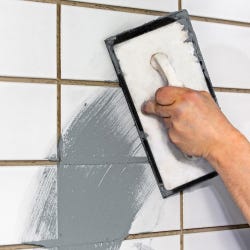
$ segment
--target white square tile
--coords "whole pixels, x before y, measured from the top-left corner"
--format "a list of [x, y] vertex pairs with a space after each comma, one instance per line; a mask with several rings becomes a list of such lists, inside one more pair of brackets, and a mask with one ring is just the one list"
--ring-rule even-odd
[[216, 176], [215, 178], [185, 191], [184, 194], [184, 228], [197, 228], [219, 226], [246, 223], [246, 222], [240, 210], [234, 202], [231, 197], [220, 178]]
[[[87, 2], [95, 3], [106, 4], [107, 4], [119, 6], [130, 7], [145, 9], [148, 9], [162, 11], [176, 11], [178, 8], [178, 0], [146, 0], [148, 1], [141, 0], [135, 0], [137, 1], [131, 0], [91, 0]], [[82, 0], [80, 0], [80, 2], [85, 2]], [[77, 0], [72, 0], [75, 1]]]
[[242, 27], [222, 24], [210, 23], [206, 22], [192, 21], [193, 27], [198, 39], [199, 44], [211, 79], [214, 86], [223, 87], [248, 88], [250, 87], [249, 81], [250, 77], [249, 64], [250, 66], [250, 29], [246, 27]]
[[250, 22], [250, 2], [247, 0], [219, 0], [221, 1], [213, 0], [208, 1], [204, 0], [182, 0], [183, 4], [183, 8], [188, 10], [190, 14], [201, 16], [211, 17], [224, 19], [235, 20], [239, 21]]
[[147, 198], [138, 212], [131, 226], [129, 233], [131, 234], [135, 234], [147, 232], [154, 232], [174, 230], [180, 230], [180, 195], [178, 194], [169, 197], [164, 200], [161, 195], [155, 179], [151, 180], [155, 183], [154, 188], [151, 194]]
[[250, 245], [250, 236], [249, 238], [250, 230], [248, 229], [241, 229], [237, 230], [233, 230], [214, 232], [198, 233], [192, 234], [188, 234], [184, 235], [184, 244], [185, 250], [212, 250], [210, 249], [217, 250], [248, 250]]
[[133, 14], [120, 12], [68, 6], [62, 6], [62, 78], [71, 79], [105, 80], [116, 80], [117, 78], [107, 51], [104, 41], [107, 38], [123, 31], [137, 26], [156, 18], [155, 16], [137, 14]]
[[229, 93], [217, 92], [216, 94], [217, 96], [219, 105], [231, 123], [239, 130], [250, 140], [250, 118], [249, 114], [250, 106], [250, 94], [244, 93]]
[[36, 84], [20, 83], [0, 82], [0, 114], [1, 118], [0, 131], [0, 160], [30, 160], [55, 159], [56, 155], [56, 86], [51, 84]]
[[127, 162], [133, 157], [144, 157], [144, 162], [147, 162], [143, 148], [130, 112], [121, 89], [119, 88], [87, 86], [62, 85], [62, 126], [63, 130], [62, 134], [63, 148], [63, 161], [72, 164], [95, 164]]
[[40, 77], [49, 78], [56, 77], [56, 8], [55, 4], [36, 3], [27, 1], [16, 1], [2, 0], [0, 3], [0, 31], [1, 35], [0, 44], [0, 75], [17, 76]]
[[154, 250], [152, 249], [159, 250], [179, 250], [180, 248], [180, 237], [179, 235], [175, 235], [173, 236], [168, 236], [151, 238], [141, 239], [127, 240], [123, 241], [121, 246], [120, 249], [121, 250], [139, 250], [137, 249], [144, 250]]
[[17, 167], [0, 167], [0, 197], [1, 201], [0, 212], [0, 245], [6, 245], [19, 244], [23, 242], [51, 239], [57, 238], [57, 221], [56, 216], [57, 212], [56, 189], [56, 166], [50, 167], [37, 166], [30, 167], [32, 166], [25, 167], [19, 166]]

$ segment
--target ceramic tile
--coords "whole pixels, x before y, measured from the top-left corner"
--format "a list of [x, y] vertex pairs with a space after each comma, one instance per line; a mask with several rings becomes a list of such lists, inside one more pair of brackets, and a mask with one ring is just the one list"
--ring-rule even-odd
[[120, 249], [121, 250], [136, 250], [140, 249], [147, 250], [179, 250], [180, 248], [180, 236], [176, 235], [175, 236], [155, 237], [156, 238], [139, 239], [129, 240], [123, 241], [121, 246]]
[[184, 242], [185, 250], [201, 250], [199, 249], [208, 250], [212, 249], [215, 250], [248, 250], [250, 245], [250, 236], [249, 238], [250, 230], [248, 229], [241, 229], [239, 230], [233, 230], [214, 232], [199, 233], [191, 234], [184, 235]]
[[0, 31], [1, 35], [0, 44], [0, 52], [1, 56], [0, 61], [0, 75], [22, 76], [35, 77], [47, 77], [49, 78], [56, 77], [56, 6], [53, 4], [38, 3], [21, 1], [14, 1], [2, 0], [0, 3]]
[[233, 125], [238, 129], [250, 140], [250, 122], [249, 118], [250, 98], [250, 94], [238, 93], [226, 93], [218, 92], [216, 93], [218, 100], [219, 104], [222, 110]]
[[[135, 1], [131, 0], [125, 0], [127, 1], [121, 0], [91, 0], [87, 2], [95, 3], [106, 4], [107, 4], [119, 6], [130, 7], [136, 8], [147, 9], [163, 11], [176, 11], [178, 8], [178, 0], [146, 0], [148, 1], [139, 0]], [[80, 2], [85, 2], [82, 0], [80, 0]], [[75, 1], [77, 0], [73, 0]]]
[[152, 175], [152, 182], [154, 183], [154, 187], [151, 193], [144, 202], [142, 206], [136, 215], [129, 232], [131, 234], [135, 234], [147, 232], [154, 232], [174, 230], [180, 230], [180, 198], [179, 194], [174, 195], [167, 198], [168, 199], [163, 199], [156, 184], [156, 181]]
[[62, 159], [64, 163], [79, 164], [117, 163], [130, 161], [132, 157], [143, 157], [142, 161], [147, 162], [144, 151], [133, 120], [122, 92], [120, 88], [86, 86], [62, 85], [62, 124], [63, 130], [62, 134], [63, 148], [63, 155]]
[[216, 177], [209, 181], [205, 182], [185, 191], [184, 194], [184, 228], [197, 228], [217, 226], [230, 225], [236, 224], [247, 223], [246, 222], [240, 210], [234, 202], [231, 197], [220, 178]]
[[249, 83], [250, 73], [249, 69], [250, 61], [250, 29], [246, 27], [242, 27], [222, 24], [194, 21], [192, 22], [199, 44], [209, 73], [214, 86], [223, 87], [245, 88], [249, 88]]
[[231, 1], [223, 0], [219, 1], [213, 0], [208, 1], [204, 0], [182, 0], [183, 4], [183, 8], [188, 10], [190, 14], [201, 16], [211, 17], [224, 19], [235, 20], [239, 21], [250, 22], [250, 2], [247, 0], [229, 0]]
[[1, 201], [0, 212], [0, 245], [4, 245], [19, 244], [25, 242], [46, 239], [55, 239], [57, 236], [56, 215], [57, 211], [56, 204], [56, 167], [45, 167], [41, 166], [25, 167], [20, 166], [16, 167], [0, 167], [0, 197]]
[[68, 79], [110, 80], [115, 80], [117, 79], [105, 45], [104, 40], [109, 37], [123, 31], [137, 26], [156, 18], [155, 16], [144, 15], [119, 12], [78, 7], [66, 6], [62, 6], [62, 77]]
[[0, 136], [0, 160], [30, 160], [55, 159], [56, 155], [56, 86], [47, 84], [36, 84], [20, 83], [0, 82], [0, 113], [1, 117]]

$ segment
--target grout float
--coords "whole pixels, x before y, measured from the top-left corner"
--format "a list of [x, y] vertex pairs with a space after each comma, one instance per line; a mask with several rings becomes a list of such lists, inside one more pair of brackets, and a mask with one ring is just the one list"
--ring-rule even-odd
[[166, 135], [167, 132], [163, 124], [155, 118], [144, 115], [141, 111], [141, 106], [144, 101], [154, 98], [154, 94], [157, 89], [165, 85], [158, 73], [154, 70], [150, 64], [150, 60], [153, 54], [161, 52], [167, 55], [179, 79], [186, 87], [198, 90], [208, 90], [202, 69], [195, 54], [195, 50], [191, 42], [187, 42], [189, 38], [188, 32], [184, 29], [184, 25], [178, 22], [174, 22], [170, 24], [143, 34], [134, 38], [118, 44], [114, 46], [115, 53], [117, 57], [127, 85], [143, 127], [144, 131], [148, 136], [147, 139], [163, 181], [165, 187], [171, 190], [207, 174], [213, 171], [208, 163], [203, 159], [190, 160], [186, 159], [182, 153], [169, 141]]

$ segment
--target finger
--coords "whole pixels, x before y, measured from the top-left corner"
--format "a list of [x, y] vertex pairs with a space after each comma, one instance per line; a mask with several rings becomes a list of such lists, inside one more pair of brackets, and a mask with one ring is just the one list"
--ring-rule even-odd
[[154, 101], [150, 100], [148, 101], [147, 101], [144, 103], [143, 104], [141, 109], [143, 113], [148, 114], [152, 114], [156, 115], [155, 107], [156, 103]]
[[169, 106], [166, 106], [155, 104], [154, 110], [155, 108], [155, 114], [160, 117], [165, 118], [170, 118], [171, 116], [171, 112], [170, 114], [171, 108], [170, 110]]
[[163, 87], [158, 89], [155, 94], [155, 100], [158, 104], [163, 105], [172, 105], [177, 99], [181, 97], [182, 94], [188, 92], [186, 91], [190, 91], [186, 88], [179, 87], [167, 86], [168, 87]]

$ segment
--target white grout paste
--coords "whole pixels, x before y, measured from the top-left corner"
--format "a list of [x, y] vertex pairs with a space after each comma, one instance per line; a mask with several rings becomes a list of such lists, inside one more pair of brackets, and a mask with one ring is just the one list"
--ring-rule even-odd
[[143, 127], [144, 131], [148, 136], [147, 138], [156, 163], [162, 177], [165, 188], [170, 190], [200, 177], [212, 171], [212, 169], [204, 159], [188, 160], [184, 156], [169, 140], [166, 134], [166, 130], [163, 124], [155, 118], [142, 114], [141, 107], [144, 101], [154, 98], [155, 91], [165, 85], [157, 72], [153, 69], [150, 63], [151, 56], [156, 53], [161, 52], [166, 54], [175, 70], [179, 80], [187, 87], [199, 90], [207, 90], [206, 82], [200, 65], [194, 53], [194, 48], [192, 42], [185, 42], [188, 38], [188, 33], [184, 30], [184, 26], [177, 22], [165, 26], [157, 29], [116, 45], [114, 49], [119, 62], [136, 109]]

